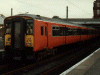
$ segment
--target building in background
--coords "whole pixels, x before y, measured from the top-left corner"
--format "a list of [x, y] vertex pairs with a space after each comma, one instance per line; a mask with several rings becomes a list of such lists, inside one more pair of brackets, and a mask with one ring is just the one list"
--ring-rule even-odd
[[94, 0], [94, 5], [93, 10], [94, 14], [93, 18], [96, 19], [100, 19], [100, 0], [96, 0], [95, 2]]
[[0, 14], [0, 26], [3, 25], [3, 24], [5, 17], [3, 14]]
[[0, 37], [3, 37], [4, 33], [4, 28], [3, 30], [4, 25], [4, 21], [5, 17], [3, 14], [0, 14]]

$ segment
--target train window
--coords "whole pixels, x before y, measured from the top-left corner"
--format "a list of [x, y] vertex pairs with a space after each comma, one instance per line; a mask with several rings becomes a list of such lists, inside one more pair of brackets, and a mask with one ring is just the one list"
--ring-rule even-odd
[[65, 35], [68, 36], [69, 35], [67, 26], [65, 30], [67, 31], [65, 31]]
[[73, 29], [73, 35], [77, 35], [78, 33], [77, 34], [77, 29], [75, 29], [77, 28]]
[[92, 34], [94, 34], [94, 30], [92, 30]]
[[77, 35], [81, 35], [82, 33], [82, 29], [78, 28], [80, 29], [77, 29]]
[[88, 30], [85, 30], [85, 34], [88, 35]]
[[43, 35], [43, 24], [41, 27], [41, 35]]
[[47, 36], [47, 27], [45, 25], [45, 36]]
[[87, 35], [88, 33], [89, 32], [85, 29], [82, 29], [82, 35]]
[[68, 28], [68, 31], [69, 35], [73, 35], [73, 29], [72, 28]]
[[52, 36], [59, 36], [59, 32], [60, 30], [59, 26], [52, 26]]
[[63, 36], [63, 27], [60, 27], [60, 36]]
[[7, 34], [11, 33], [11, 23], [7, 23], [6, 26], [6, 32]]
[[89, 30], [87, 30], [87, 35], [89, 35]]
[[95, 34], [95, 30], [93, 30], [93, 34]]
[[84, 31], [85, 33], [85, 30], [84, 29], [80, 30], [82, 31], [82, 35], [85, 35]]
[[67, 27], [62, 27], [63, 29], [63, 36], [66, 36], [66, 32], [65, 34], [66, 30], [65, 32], [66, 28]]
[[55, 29], [55, 27], [52, 27], [52, 29]]
[[88, 30], [88, 35], [92, 34], [92, 30]]
[[92, 30], [92, 34], [94, 34], [94, 30]]
[[33, 20], [27, 20], [26, 27], [26, 33], [29, 34], [33, 34]]

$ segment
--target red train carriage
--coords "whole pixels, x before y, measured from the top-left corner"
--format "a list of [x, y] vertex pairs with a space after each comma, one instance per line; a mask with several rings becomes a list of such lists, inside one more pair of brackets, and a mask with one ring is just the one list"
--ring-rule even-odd
[[70, 23], [68, 23], [65, 21], [61, 20], [51, 19], [37, 15], [23, 14], [18, 14], [20, 15], [12, 16], [5, 18], [4, 23], [5, 34], [4, 41], [4, 47], [7, 53], [13, 56], [19, 56], [23, 55], [24, 56], [33, 55], [34, 53], [38, 53], [45, 50], [45, 51], [49, 49], [54, 49], [52, 48], [57, 47], [59, 46], [73, 43], [81, 41], [89, 40], [90, 39], [98, 36], [99, 35], [97, 30], [96, 29], [83, 26]]

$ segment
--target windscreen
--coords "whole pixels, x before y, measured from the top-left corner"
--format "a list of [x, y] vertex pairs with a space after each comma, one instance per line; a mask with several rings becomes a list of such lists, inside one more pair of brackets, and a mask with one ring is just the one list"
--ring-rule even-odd
[[11, 33], [11, 23], [6, 23], [6, 33], [9, 34]]
[[33, 34], [33, 19], [30, 19], [26, 21], [26, 34]]

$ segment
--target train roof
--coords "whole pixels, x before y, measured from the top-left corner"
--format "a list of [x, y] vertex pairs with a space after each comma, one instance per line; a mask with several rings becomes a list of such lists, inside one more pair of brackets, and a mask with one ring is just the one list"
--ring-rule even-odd
[[[50, 18], [38, 15], [30, 14], [19, 14], [14, 16], [28, 16], [33, 18], [37, 20], [45, 21], [50, 22], [62, 24], [66, 25], [67, 24], [68, 25], [81, 27], [87, 28], [87, 27], [87, 26], [80, 25], [79, 24], [75, 24], [71, 22], [66, 21], [62, 19], [56, 18]], [[96, 28], [90, 27], [88, 26], [88, 27], [89, 28], [94, 29]]]

